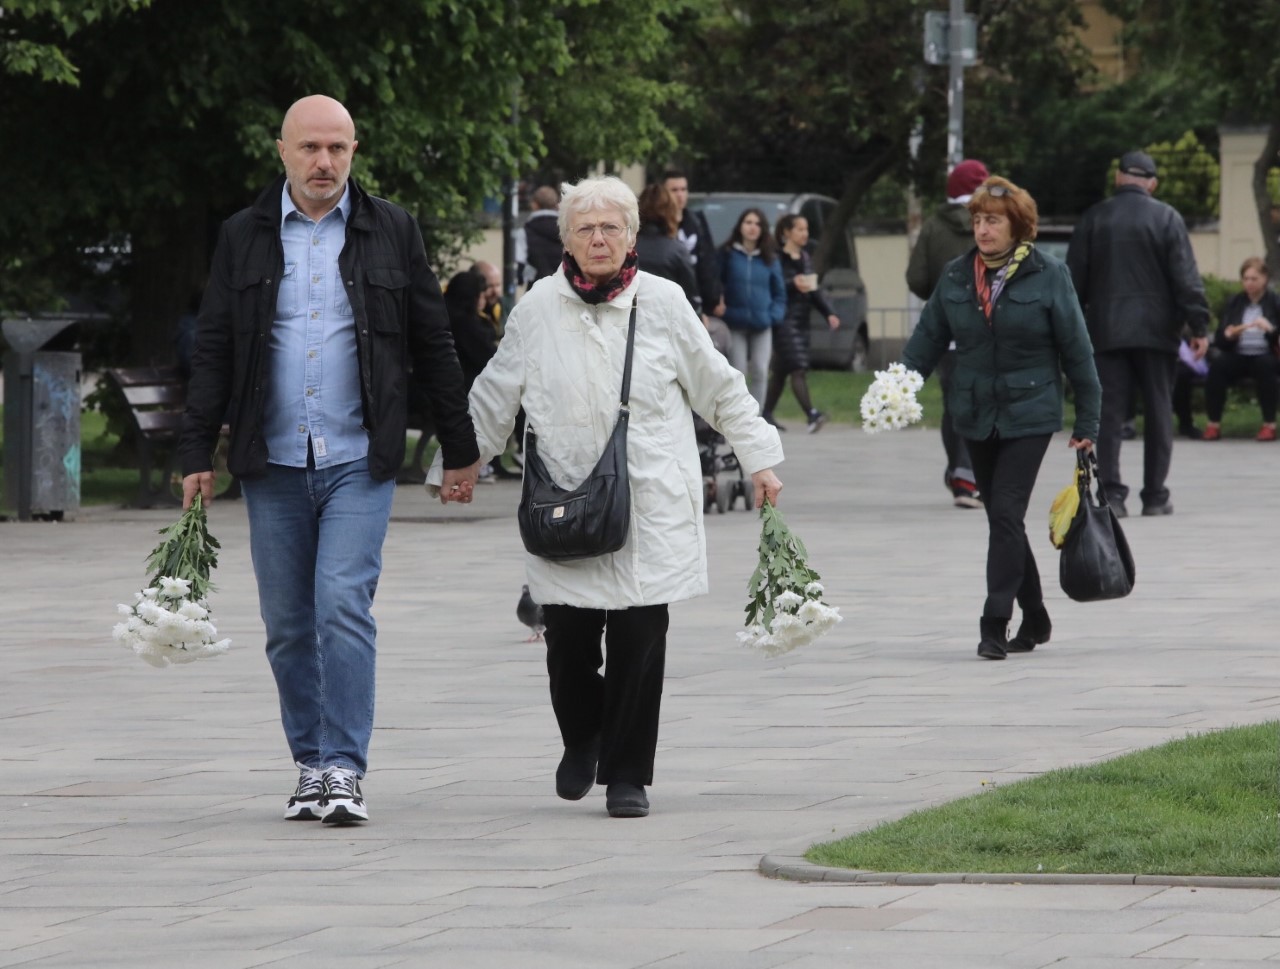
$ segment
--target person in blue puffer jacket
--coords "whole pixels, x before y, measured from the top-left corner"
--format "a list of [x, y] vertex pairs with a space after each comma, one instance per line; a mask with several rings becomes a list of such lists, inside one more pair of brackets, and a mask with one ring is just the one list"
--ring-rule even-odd
[[740, 216], [731, 236], [719, 252], [719, 271], [723, 287], [724, 319], [730, 330], [731, 340], [729, 358], [733, 366], [745, 375], [750, 393], [762, 407], [765, 397], [772, 344], [772, 328], [783, 321], [787, 307], [786, 289], [780, 263], [765, 214], [757, 208], [748, 208]]

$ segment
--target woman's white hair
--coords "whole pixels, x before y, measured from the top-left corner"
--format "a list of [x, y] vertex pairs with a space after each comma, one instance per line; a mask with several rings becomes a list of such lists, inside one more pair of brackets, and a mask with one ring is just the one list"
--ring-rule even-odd
[[584, 179], [575, 184], [564, 183], [561, 187], [562, 195], [558, 216], [558, 226], [561, 240], [566, 241], [569, 233], [570, 221], [574, 215], [582, 215], [595, 210], [615, 209], [623, 213], [628, 231], [628, 244], [633, 243], [639, 226], [638, 200], [634, 192], [620, 179], [615, 176], [593, 176]]

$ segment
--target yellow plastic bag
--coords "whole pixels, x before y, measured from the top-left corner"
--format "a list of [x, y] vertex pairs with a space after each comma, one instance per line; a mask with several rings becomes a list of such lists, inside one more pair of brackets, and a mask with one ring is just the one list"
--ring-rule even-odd
[[1080, 495], [1079, 491], [1081, 470], [1077, 465], [1072, 484], [1061, 490], [1053, 500], [1049, 513], [1049, 525], [1050, 539], [1055, 548], [1062, 549], [1067, 533], [1079, 509]]

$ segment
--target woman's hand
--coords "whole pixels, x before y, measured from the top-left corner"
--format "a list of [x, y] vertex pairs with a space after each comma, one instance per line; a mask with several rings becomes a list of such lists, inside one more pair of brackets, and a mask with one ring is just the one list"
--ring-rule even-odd
[[1088, 452], [1092, 450], [1093, 446], [1093, 441], [1086, 439], [1080, 439], [1073, 437], [1068, 441], [1068, 446], [1074, 449]]
[[751, 474], [756, 508], [762, 508], [766, 500], [771, 504], [776, 506], [778, 497], [783, 485], [771, 469], [765, 469]]

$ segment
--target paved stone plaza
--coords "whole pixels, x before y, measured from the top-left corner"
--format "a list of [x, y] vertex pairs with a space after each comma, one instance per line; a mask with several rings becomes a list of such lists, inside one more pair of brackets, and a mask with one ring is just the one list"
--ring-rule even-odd
[[[1068, 764], [1094, 761], [1197, 731], [1280, 718], [1276, 615], [1279, 449], [1254, 442], [1177, 443], [1171, 482], [1174, 517], [1125, 522], [1138, 565], [1137, 590], [1124, 602], [1074, 605], [1059, 593], [1045, 514], [1074, 465], [1063, 436], [1053, 444], [1029, 518], [1055, 624], [1052, 643], [999, 664], [975, 658], [986, 534], [982, 512], [955, 510], [941, 484], [942, 450], [935, 430], [872, 437], [838, 426], [809, 437], [796, 425], [787, 436], [782, 508], [847, 619], [828, 639], [777, 660], [746, 653], [735, 641], [758, 536], [756, 518], [740, 511], [707, 519], [713, 594], [674, 608], [652, 816], [643, 820], [609, 820], [600, 787], [578, 804], [556, 799], [552, 780], [560, 749], [546, 689], [543, 652], [513, 616], [523, 576], [512, 482], [482, 487], [472, 507], [442, 509], [417, 488], [399, 489], [376, 612], [380, 628], [379, 706], [366, 791], [373, 821], [341, 830], [279, 817], [297, 776], [284, 746], [257, 613], [243, 503], [214, 504], [210, 522], [224, 546], [214, 607], [220, 631], [235, 641], [230, 656], [190, 666], [153, 670], [110, 642], [115, 606], [143, 584], [142, 561], [173, 512], [88, 509], [75, 524], [0, 524], [0, 719], [5, 739], [0, 810], [0, 966], [181, 969], [446, 967], [450, 969], [820, 969], [855, 966], [877, 969], [1280, 969], [1280, 891], [1123, 885], [840, 885], [768, 880], [757, 871], [763, 855], [798, 856], [807, 846], [923, 807]], [[1126, 474], [1140, 474], [1140, 445], [1124, 447]]]

